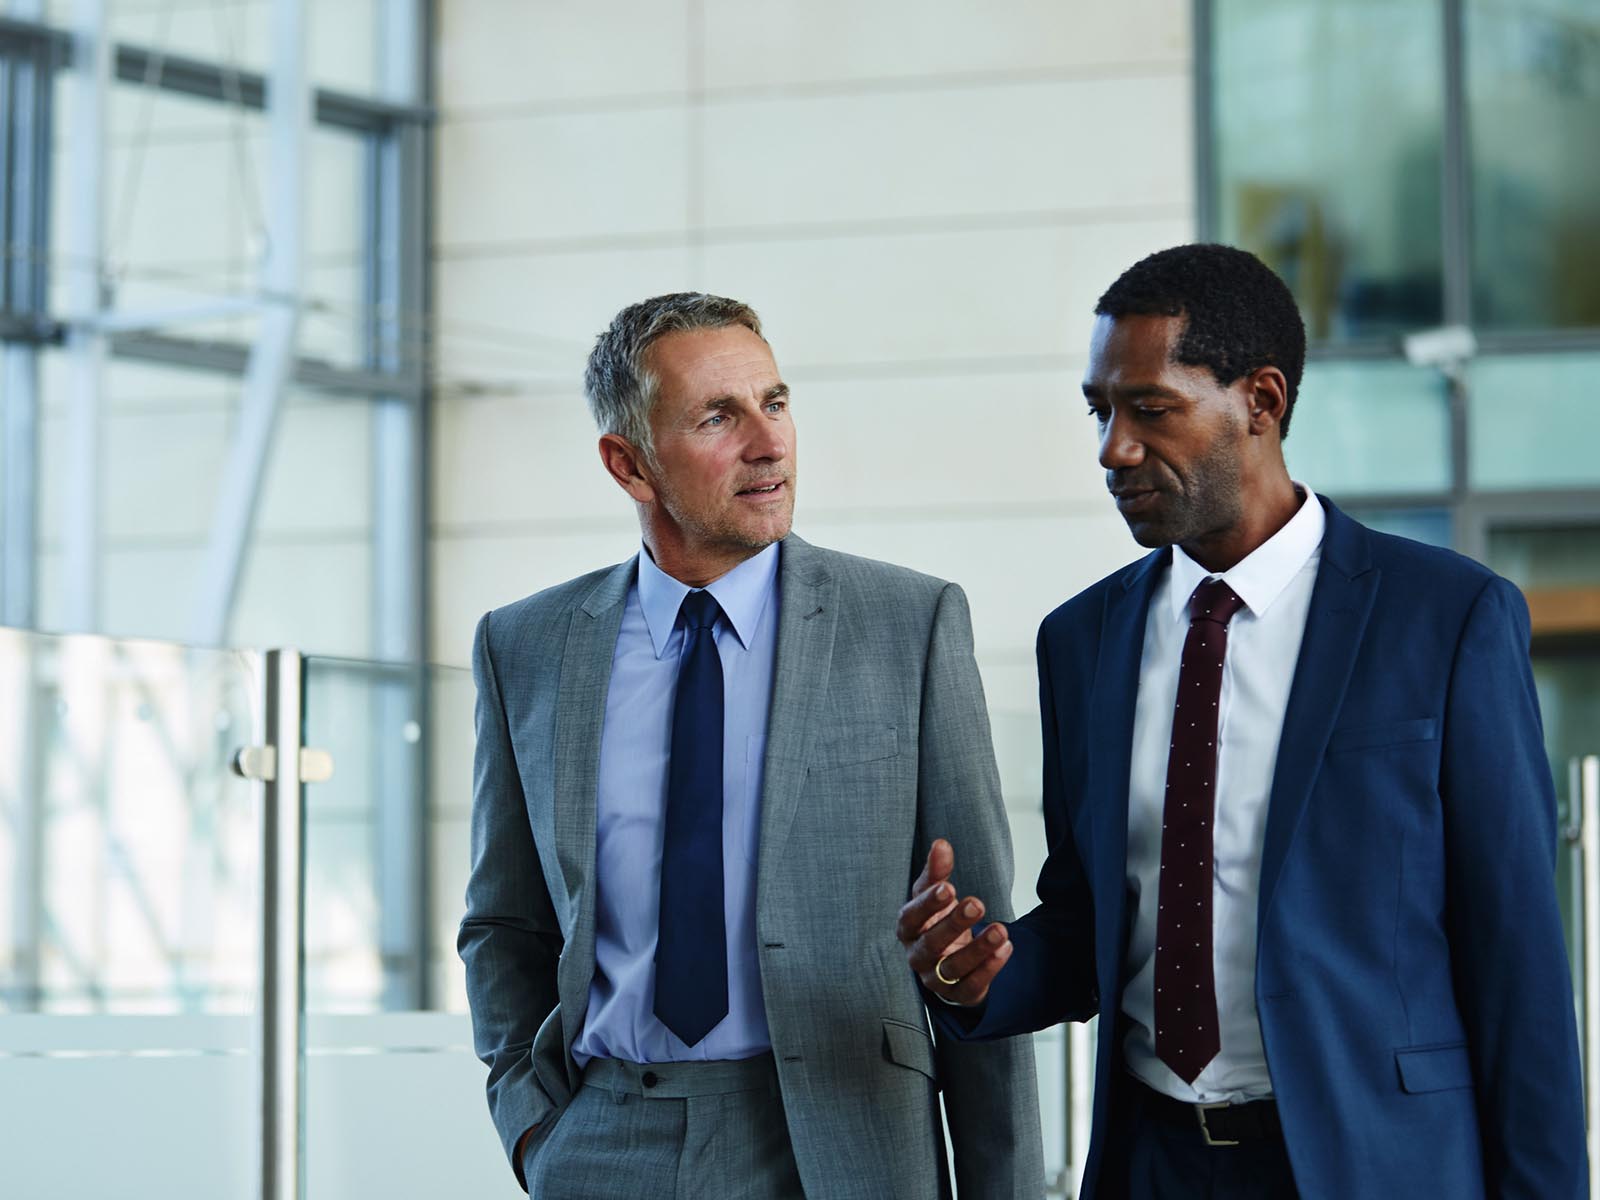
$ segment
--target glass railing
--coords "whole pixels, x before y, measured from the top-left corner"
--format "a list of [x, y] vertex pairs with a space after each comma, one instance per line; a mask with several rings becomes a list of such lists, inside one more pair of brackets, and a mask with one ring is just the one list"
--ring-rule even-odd
[[22, 1199], [80, 1196], [251, 1196], [261, 1175], [259, 1119], [262, 890], [259, 810], [251, 786], [229, 769], [235, 749], [262, 738], [262, 657], [88, 637], [52, 638], [0, 629], [0, 1060], [0, 1128], [6, 1129], [2, 1191]]
[[[0, 1059], [0, 1128], [28, 1135], [7, 1139], [4, 1194], [40, 1200], [80, 1194], [156, 1200], [257, 1196], [269, 1200], [364, 1200], [368, 1197], [519, 1196], [485, 1110], [483, 1069], [473, 1054], [462, 963], [453, 949], [468, 869], [473, 687], [467, 671], [263, 652], [196, 651], [175, 645], [0, 631]], [[1086, 1148], [1091, 1038], [1084, 1029], [1052, 1030], [1036, 1039], [1050, 1196], [1073, 1196]]]

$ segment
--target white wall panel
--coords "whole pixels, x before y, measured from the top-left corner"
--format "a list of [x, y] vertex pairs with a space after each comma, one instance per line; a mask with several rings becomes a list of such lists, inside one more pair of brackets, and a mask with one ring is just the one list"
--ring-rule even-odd
[[[616, 236], [681, 228], [685, 220], [688, 160], [687, 117], [680, 107], [622, 111], [503, 116], [447, 122], [439, 131], [438, 245], [453, 248], [578, 237]], [[475, 187], [450, 186], [455, 179], [477, 180]]]
[[483, 534], [467, 537], [435, 536], [433, 565], [432, 660], [448, 665], [465, 665], [470, 662], [471, 640], [477, 622], [486, 611], [609, 564], [619, 563], [638, 551], [639, 539], [637, 524], [631, 514], [622, 513], [617, 520], [563, 533], [533, 534]]
[[[1097, 436], [1080, 395], [1081, 370], [843, 380], [791, 378], [800, 463], [799, 494], [804, 512], [818, 517], [834, 511], [915, 510], [925, 506], [942, 514], [982, 508], [1093, 502], [1105, 497], [1103, 475], [1096, 461]], [[782, 330], [768, 328], [783, 355]]]
[[898, 563], [960, 584], [970, 599], [977, 656], [1032, 653], [1039, 620], [1065, 599], [1141, 553], [1110, 505], [1069, 515], [944, 517], [920, 522], [911, 513], [898, 520], [851, 521], [828, 515], [797, 519], [796, 530], [814, 544]]
[[437, 63], [440, 104], [447, 113], [490, 107], [509, 107], [683, 92], [689, 86], [690, 33], [688, 0], [617, 0], [599, 8], [566, 0], [449, 0], [439, 5]]
[[1189, 3], [1185, 0], [1123, 0], [1113, 5], [1084, 0], [1010, 0], [1002, 6], [971, 0], [809, 0], [799, 3], [705, 0], [706, 76], [710, 87], [766, 88], [798, 83], [874, 83], [911, 77], [979, 72], [1020, 73], [1065, 69], [1124, 72], [1143, 64], [1186, 63], [1189, 49]]
[[465, 382], [519, 391], [531, 381], [567, 391], [581, 388], [582, 370], [595, 337], [623, 306], [653, 295], [693, 287], [688, 250], [620, 247], [579, 253], [519, 254], [506, 252], [471, 258], [443, 258], [435, 264], [439, 315], [436, 335], [439, 364], [446, 391]]
[[[1190, 83], [1187, 69], [1153, 77], [996, 84], [977, 88], [752, 99], [713, 104], [706, 110], [706, 221], [710, 227], [966, 215], [1093, 211], [1128, 206], [1144, 212], [1165, 205], [1185, 210], [1192, 202]], [[1138, 139], [1126, 136], [1130, 124], [1144, 131]]]
[[1095, 300], [1122, 270], [1147, 253], [1189, 239], [1191, 221], [1173, 220], [916, 235], [807, 239], [710, 245], [706, 253], [708, 288], [748, 300], [758, 308], [781, 347], [781, 361], [791, 368], [813, 364], [869, 364], [888, 361], [959, 365], [959, 360], [1086, 354]]
[[462, 399], [437, 405], [434, 412], [434, 522], [459, 536], [463, 526], [502, 526], [518, 522], [547, 522], [554, 519], [627, 519], [633, 512], [632, 503], [604, 471], [597, 449], [598, 434], [583, 396], [575, 388], [572, 394]]

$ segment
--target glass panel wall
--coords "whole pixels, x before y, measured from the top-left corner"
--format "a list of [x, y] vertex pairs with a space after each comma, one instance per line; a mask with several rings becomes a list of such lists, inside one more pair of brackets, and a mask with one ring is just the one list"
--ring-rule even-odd
[[1500, 330], [1600, 328], [1600, 207], [1600, 9], [1591, 0], [1466, 0], [1466, 90], [1469, 109], [1474, 317], [1482, 328]]
[[[45, 410], [41, 422], [40, 488], [39, 623], [59, 629], [67, 619], [67, 595], [74, 585], [63, 577], [66, 516], [75, 504], [94, 503], [101, 517], [99, 629], [113, 636], [140, 636], [184, 640], [194, 635], [194, 601], [206, 563], [216, 501], [241, 410], [242, 382], [234, 376], [111, 359], [102, 371], [102, 469], [93, 488], [72, 469], [69, 363], [63, 351], [43, 353]], [[371, 652], [374, 623], [374, 404], [359, 399], [295, 388], [282, 401], [227, 637], [235, 644], [290, 645], [355, 655]]]
[[1215, 0], [1210, 9], [1213, 34], [1211, 52], [1213, 237], [1252, 250], [1284, 277], [1296, 294], [1314, 342], [1348, 342], [1439, 324], [1442, 312], [1440, 185], [1443, 119], [1442, 29], [1436, 0]]
[[[8, 580], [3, 609], [10, 623], [129, 636], [299, 646], [313, 651], [421, 660], [421, 506], [411, 499], [422, 484], [422, 305], [425, 256], [420, 221], [428, 113], [420, 107], [423, 5], [416, 0], [332, 0], [304, 5], [313, 84], [343, 88], [316, 91], [304, 141], [304, 267], [288, 388], [254, 396], [257, 412], [276, 405], [270, 436], [247, 440], [247, 373], [268, 306], [286, 298], [266, 292], [262, 274], [277, 202], [267, 166], [271, 119], [265, 108], [274, 5], [268, 0], [106, 0], [103, 36], [112, 44], [103, 154], [88, 162], [73, 113], [97, 93], [69, 48], [81, 8], [66, 0], [0, 4], [0, 9], [47, 25], [11, 25], [0, 51], [0, 231], [12, 269], [25, 261], [41, 285], [22, 321], [0, 317], [1, 462], [0, 566]], [[77, 370], [68, 328], [84, 316], [69, 307], [68, 283], [94, 255], [105, 334]], [[202, 621], [192, 607], [204, 581], [227, 612]], [[40, 67], [40, 98], [25, 97], [13, 59]], [[98, 189], [105, 196], [98, 238], [79, 209]], [[37, 199], [42, 219], [17, 222], [18, 197]], [[14, 271], [2, 272], [5, 309], [20, 294]], [[36, 138], [41, 154], [20, 154], [21, 139]]]
[[474, 691], [468, 670], [433, 666], [420, 673], [408, 667], [317, 657], [306, 660], [306, 744], [330, 751], [337, 765], [334, 778], [308, 792], [307, 833], [307, 1002], [309, 1011], [353, 1013], [426, 1009], [465, 1012], [464, 969], [454, 947], [467, 880]]
[[[265, 71], [270, 61], [272, 0], [105, 0], [111, 32], [118, 40], [140, 46], [159, 47], [171, 54], [228, 64], [236, 69]], [[307, 45], [311, 77], [316, 85], [369, 96], [378, 93], [382, 68], [381, 45], [386, 20], [391, 21], [408, 6], [409, 0], [306, 0], [310, 32]], [[51, 22], [64, 26], [72, 23], [74, 0], [51, 0], [43, 6]]]
[[1392, 362], [1316, 362], [1308, 364], [1283, 450], [1292, 474], [1324, 493], [1348, 498], [1369, 494], [1438, 493], [1450, 488], [1449, 431], [1449, 397], [1439, 373]]
[[1600, 486], [1600, 355], [1596, 354], [1526, 354], [1476, 359], [1468, 368], [1467, 381], [1471, 455], [1470, 472], [1474, 487], [1489, 490]]

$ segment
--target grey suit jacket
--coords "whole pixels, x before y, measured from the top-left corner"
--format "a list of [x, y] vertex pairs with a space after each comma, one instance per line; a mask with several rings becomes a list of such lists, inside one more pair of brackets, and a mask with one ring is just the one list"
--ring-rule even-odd
[[[757, 926], [763, 994], [791, 1141], [808, 1198], [927, 1200], [951, 1195], [936, 1100], [943, 1086], [960, 1196], [1038, 1198], [1044, 1188], [1033, 1051], [1026, 1036], [978, 1046], [931, 1038], [920, 991], [894, 936], [896, 915], [935, 837], [948, 837], [957, 849], [956, 885], [984, 897], [994, 919], [1009, 919], [1013, 860], [964, 596], [959, 587], [894, 566], [819, 549], [791, 535], [782, 545], [781, 600], [757, 868]], [[490, 1111], [520, 1181], [515, 1145], [528, 1126], [548, 1120], [571, 1099], [582, 1077], [570, 1050], [582, 1025], [593, 971], [597, 773], [611, 662], [636, 559], [491, 611], [478, 625], [474, 653], [477, 701], [471, 871], [460, 935], [477, 1052], [487, 1066]]]

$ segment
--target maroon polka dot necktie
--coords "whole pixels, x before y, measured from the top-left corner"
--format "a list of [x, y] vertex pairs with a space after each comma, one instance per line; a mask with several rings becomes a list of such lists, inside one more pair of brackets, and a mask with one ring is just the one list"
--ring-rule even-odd
[[1213, 967], [1212, 909], [1213, 889], [1213, 825], [1220, 695], [1229, 622], [1244, 603], [1222, 580], [1208, 580], [1198, 585], [1189, 602], [1191, 623], [1182, 653], [1164, 798], [1155, 961], [1155, 1044], [1157, 1056], [1190, 1085], [1221, 1049]]

